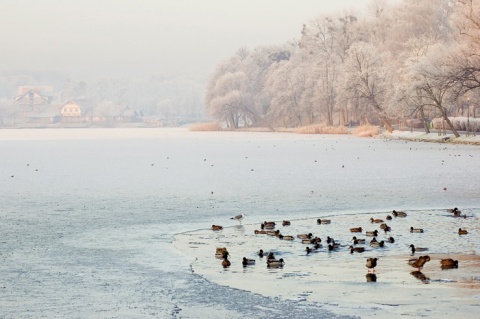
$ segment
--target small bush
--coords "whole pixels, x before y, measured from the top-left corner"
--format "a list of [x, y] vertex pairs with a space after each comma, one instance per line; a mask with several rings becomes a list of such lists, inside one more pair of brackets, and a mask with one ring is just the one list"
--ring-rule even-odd
[[343, 126], [336, 127], [330, 126], [326, 126], [319, 124], [315, 124], [317, 125], [311, 125], [307, 126], [299, 127], [295, 129], [295, 133], [300, 134], [348, 134], [348, 133], [347, 129]]
[[365, 124], [367, 125], [362, 125], [355, 128], [352, 132], [355, 136], [364, 137], [373, 137], [379, 134], [380, 128], [377, 126], [373, 126], [369, 124]]
[[217, 122], [211, 122], [209, 123], [197, 123], [190, 126], [189, 129], [191, 131], [221, 131], [222, 129], [221, 125]]

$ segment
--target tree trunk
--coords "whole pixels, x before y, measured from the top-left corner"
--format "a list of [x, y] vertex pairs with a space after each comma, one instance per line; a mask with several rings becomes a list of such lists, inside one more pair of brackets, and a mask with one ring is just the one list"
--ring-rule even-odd
[[380, 120], [381, 120], [384, 125], [386, 129], [389, 133], [392, 133], [394, 129], [393, 128], [388, 118], [382, 115], [379, 115]]
[[452, 123], [448, 117], [444, 109], [442, 108], [441, 110], [443, 119], [445, 120], [453, 133], [456, 138], [458, 138], [460, 136], [456, 129], [454, 127]]
[[426, 133], [429, 134], [430, 132], [428, 123], [425, 120], [425, 116], [423, 107], [424, 106], [420, 107], [419, 111], [421, 118], [422, 119], [424, 128]]

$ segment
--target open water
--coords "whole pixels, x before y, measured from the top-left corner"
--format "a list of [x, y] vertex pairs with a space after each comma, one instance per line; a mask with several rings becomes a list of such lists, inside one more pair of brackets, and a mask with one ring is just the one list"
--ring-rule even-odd
[[[228, 283], [230, 278], [222, 279], [229, 272], [203, 274], [194, 270], [206, 262], [194, 251], [186, 244], [179, 249], [176, 237], [209, 230], [213, 223], [235, 230], [239, 223], [228, 218], [240, 213], [247, 215], [242, 223], [249, 233], [263, 220], [305, 220], [322, 216], [345, 217], [399, 210], [437, 214], [455, 206], [468, 213], [467, 226], [476, 230], [480, 205], [480, 148], [473, 146], [357, 138], [349, 136], [299, 135], [285, 133], [191, 132], [185, 129], [49, 129], [45, 130], [0, 130], [0, 274], [0, 318], [342, 318], [347, 316], [319, 301], [280, 293], [276, 296]], [[478, 232], [469, 237], [467, 254], [478, 255]]]

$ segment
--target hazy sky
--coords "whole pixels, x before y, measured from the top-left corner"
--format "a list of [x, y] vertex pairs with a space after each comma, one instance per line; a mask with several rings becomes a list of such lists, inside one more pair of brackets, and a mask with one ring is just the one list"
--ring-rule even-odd
[[303, 24], [323, 12], [335, 13], [344, 9], [354, 8], [358, 11], [367, 7], [369, 0], [0, 0], [0, 70], [33, 70], [61, 72], [76, 77], [147, 77], [152, 74], [209, 74], [219, 61], [230, 56], [241, 46], [251, 49], [259, 45], [280, 44], [299, 36]]

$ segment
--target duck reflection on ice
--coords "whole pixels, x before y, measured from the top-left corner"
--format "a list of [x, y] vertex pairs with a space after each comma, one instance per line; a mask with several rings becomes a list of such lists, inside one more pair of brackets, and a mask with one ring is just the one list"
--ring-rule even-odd
[[366, 281], [369, 282], [377, 282], [377, 275], [373, 273], [367, 273], [366, 276]]
[[412, 271], [410, 274], [419, 280], [426, 284], [428, 284], [430, 279], [424, 275], [421, 271]]

